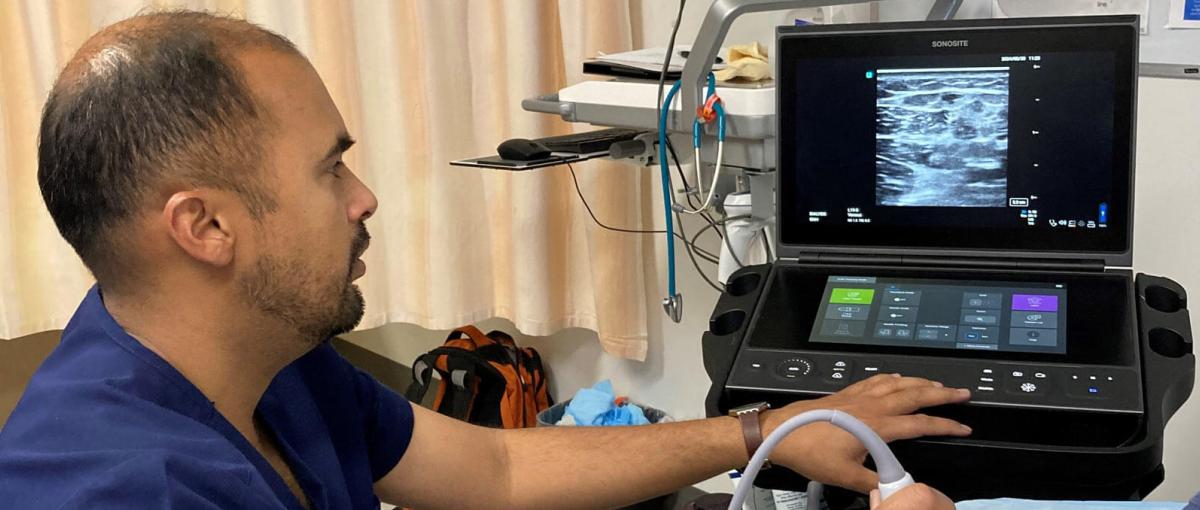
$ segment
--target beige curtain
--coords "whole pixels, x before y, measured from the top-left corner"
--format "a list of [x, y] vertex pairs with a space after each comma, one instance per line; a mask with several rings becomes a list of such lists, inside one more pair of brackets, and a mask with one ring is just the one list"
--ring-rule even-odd
[[[580, 60], [588, 55], [631, 49], [630, 1], [588, 0], [534, 1], [362, 0], [80, 1], [7, 0], [0, 3], [0, 112], [3, 116], [0, 161], [0, 337], [8, 338], [63, 326], [91, 279], [55, 231], [37, 192], [35, 144], [39, 110], [57, 70], [85, 38], [99, 28], [147, 8], [200, 8], [243, 16], [291, 38], [314, 63], [359, 142], [347, 160], [379, 196], [381, 207], [369, 226], [374, 239], [367, 255], [368, 275], [360, 282], [369, 304], [362, 328], [400, 321], [439, 330], [492, 317], [509, 318], [527, 335], [548, 335], [569, 326], [596, 330], [607, 353], [642, 360], [646, 352], [646, 304], [654, 279], [650, 236], [613, 233], [595, 227], [577, 198], [566, 167], [519, 173], [450, 167], [449, 160], [487, 154], [503, 139], [567, 133], [574, 128], [555, 117], [521, 111], [521, 99], [553, 91], [579, 79]], [[576, 165], [583, 191], [602, 220], [630, 228], [650, 228], [650, 171], [609, 161]]]

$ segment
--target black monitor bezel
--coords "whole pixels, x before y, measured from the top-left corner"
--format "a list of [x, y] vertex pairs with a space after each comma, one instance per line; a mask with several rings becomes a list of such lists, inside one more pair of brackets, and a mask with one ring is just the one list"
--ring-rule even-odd
[[[777, 34], [778, 71], [777, 76], [777, 167], [776, 234], [780, 257], [797, 258], [803, 253], [828, 252], [969, 257], [996, 257], [1074, 259], [1099, 259], [1111, 266], [1129, 266], [1132, 262], [1134, 155], [1138, 26], [1136, 15], [1093, 17], [981, 20], [829, 26], [779, 27]], [[860, 41], [876, 37], [919, 42], [929, 48], [931, 40], [969, 38], [974, 52], [1045, 51], [1049, 40], [1064, 50], [1101, 50], [1114, 52], [1116, 69], [1129, 69], [1115, 74], [1117, 100], [1114, 113], [1113, 200], [1110, 207], [1113, 213], [1109, 229], [1064, 231], [986, 229], [982, 234], [979, 228], [908, 227], [809, 222], [787, 216], [784, 206], [797, 200], [795, 182], [787, 176], [800, 168], [781, 134], [792, 131], [789, 120], [794, 98], [785, 93], [788, 81], [795, 78], [787, 70], [787, 60], [816, 54], [821, 40], [843, 45], [850, 40]], [[896, 47], [888, 52], [874, 51], [870, 54], [902, 54]], [[911, 55], [917, 46], [903, 49]]]

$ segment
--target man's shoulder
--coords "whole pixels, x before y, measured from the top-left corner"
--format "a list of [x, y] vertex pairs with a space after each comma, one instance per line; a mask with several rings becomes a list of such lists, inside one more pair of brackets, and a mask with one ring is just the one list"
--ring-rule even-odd
[[255, 475], [252, 467], [236, 465], [220, 459], [161, 449], [143, 449], [134, 451], [112, 452], [96, 451], [62, 452], [50, 458], [43, 457], [32, 465], [21, 465], [22, 453], [0, 460], [0, 501], [15, 508], [99, 508], [269, 508], [273, 502], [261, 498], [270, 492]]
[[[140, 499], [176, 498], [176, 492], [201, 494], [193, 488], [219, 479], [227, 491], [246, 486], [257, 472], [245, 456], [216, 427], [220, 416], [208, 400], [182, 377], [150, 361], [101, 332], [77, 330], [68, 334], [30, 381], [19, 403], [0, 432], [0, 507], [19, 500], [25, 508], [72, 507], [66, 504], [74, 494], [86, 494], [99, 501], [119, 501], [128, 496]], [[27, 502], [23, 498], [39, 498]]]
[[135, 447], [206, 435], [219, 436], [206, 424], [216, 412], [215, 407], [193, 386], [164, 362], [156, 365], [107, 336], [89, 331], [65, 334], [61, 343], [34, 374], [0, 434], [0, 460], [12, 447], [35, 448], [39, 445], [68, 445], [86, 448], [120, 448], [124, 445]]
[[[51, 508], [190, 507], [205, 508], [199, 501], [236, 501], [259, 476], [251, 463], [226, 437], [206, 424], [109, 386], [101, 385], [91, 388], [59, 386], [68, 395], [23, 400], [25, 412], [15, 412], [0, 432], [0, 502], [22, 502], [13, 508]], [[163, 505], [125, 505], [131, 502], [161, 501]], [[213, 508], [245, 506], [218, 504]]]

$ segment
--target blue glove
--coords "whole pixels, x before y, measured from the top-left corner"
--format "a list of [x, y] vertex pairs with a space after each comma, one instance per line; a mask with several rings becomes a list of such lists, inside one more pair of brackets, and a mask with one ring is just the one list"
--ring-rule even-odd
[[631, 404], [623, 406], [614, 406], [615, 395], [610, 380], [604, 380], [597, 383], [591, 388], [584, 388], [577, 391], [565, 411], [574, 418], [576, 425], [584, 426], [642, 425], [649, 423], [640, 407]]

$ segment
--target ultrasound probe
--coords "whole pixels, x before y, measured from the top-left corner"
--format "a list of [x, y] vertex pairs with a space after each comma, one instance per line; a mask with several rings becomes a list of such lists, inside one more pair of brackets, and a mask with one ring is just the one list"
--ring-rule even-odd
[[[802, 426], [819, 422], [829, 422], [850, 433], [865, 446], [876, 465], [879, 478], [880, 501], [885, 500], [894, 493], [914, 483], [913, 478], [903, 468], [883, 439], [866, 425], [854, 417], [841, 411], [820, 409], [805, 412], [788, 419], [769, 435], [751, 458], [743, 474], [728, 508], [732, 510], [741, 510], [743, 503], [750, 492], [754, 481], [771, 451], [789, 434]], [[818, 492], [813, 490], [818, 483], [809, 484], [809, 493]]]

